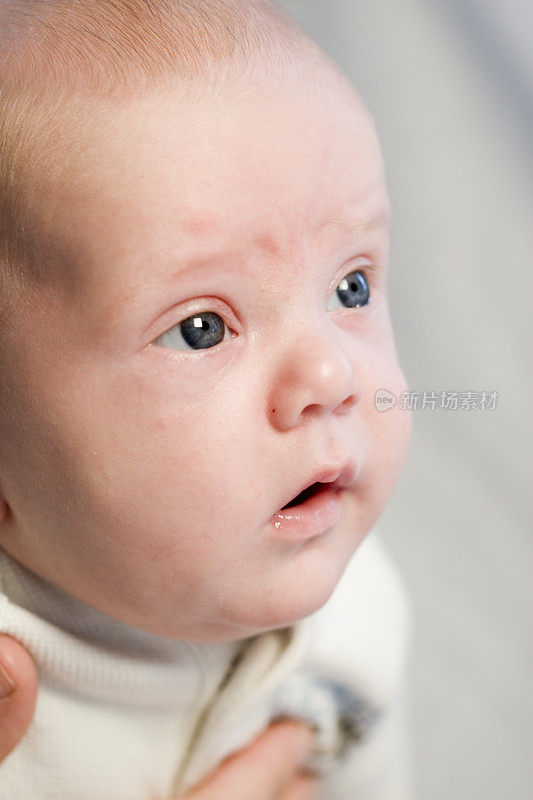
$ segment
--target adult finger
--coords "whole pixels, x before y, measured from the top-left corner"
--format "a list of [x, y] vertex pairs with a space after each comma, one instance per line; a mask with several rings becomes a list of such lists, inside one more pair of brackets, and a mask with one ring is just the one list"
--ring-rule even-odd
[[30, 655], [20, 643], [8, 635], [2, 634], [0, 638], [0, 762], [8, 755], [24, 736], [33, 716], [36, 700], [38, 682], [36, 668]]
[[279, 800], [319, 800], [320, 794], [320, 780], [315, 776], [305, 775], [295, 779], [289, 787], [279, 796]]
[[315, 736], [310, 727], [304, 723], [293, 719], [274, 723], [246, 748], [229, 757], [198, 787], [185, 797], [194, 800], [248, 800], [252, 797], [256, 800], [277, 800], [298, 777], [314, 746]]

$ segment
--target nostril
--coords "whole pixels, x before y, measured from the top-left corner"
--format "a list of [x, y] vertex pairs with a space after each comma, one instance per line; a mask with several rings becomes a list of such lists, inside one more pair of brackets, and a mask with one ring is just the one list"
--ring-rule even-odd
[[350, 395], [336, 408], [342, 412], [349, 411], [352, 407], [356, 405], [358, 401], [358, 397], [353, 394]]

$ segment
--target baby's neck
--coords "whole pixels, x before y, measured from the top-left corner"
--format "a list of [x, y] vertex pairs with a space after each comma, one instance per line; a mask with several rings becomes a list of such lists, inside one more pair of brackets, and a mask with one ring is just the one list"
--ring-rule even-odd
[[[162, 674], [172, 676], [189, 674], [196, 670], [202, 683], [209, 683], [220, 679], [220, 675], [229, 665], [239, 650], [239, 642], [194, 643], [160, 637], [121, 622], [91, 607], [27, 569], [0, 548], [0, 593], [4, 594], [10, 603], [23, 609], [50, 626], [43, 629], [43, 636], [48, 639], [48, 632], [65, 633], [76, 648], [77, 644], [99, 664], [108, 659], [135, 659], [138, 665], [144, 664], [146, 670], [152, 666], [156, 673], [162, 669]], [[163, 698], [165, 690], [162, 679], [160, 692]]]

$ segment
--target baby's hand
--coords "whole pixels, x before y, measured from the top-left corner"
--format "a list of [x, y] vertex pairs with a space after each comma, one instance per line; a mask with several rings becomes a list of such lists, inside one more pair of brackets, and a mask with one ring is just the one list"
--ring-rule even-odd
[[295, 720], [287, 720], [273, 724], [254, 741], [250, 746], [225, 760], [216, 770], [195, 789], [183, 796], [183, 800], [312, 800], [318, 799], [319, 783], [317, 778], [304, 773], [301, 767], [311, 752], [314, 741], [314, 735], [308, 726]]
[[33, 716], [37, 694], [37, 673], [31, 657], [21, 644], [14, 639], [6, 635], [0, 635], [0, 762], [9, 754], [24, 736]]

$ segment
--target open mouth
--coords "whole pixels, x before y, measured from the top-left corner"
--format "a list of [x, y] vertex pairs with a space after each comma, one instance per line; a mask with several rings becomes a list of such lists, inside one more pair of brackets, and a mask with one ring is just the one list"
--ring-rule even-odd
[[279, 540], [292, 543], [305, 541], [313, 538], [335, 527], [341, 518], [343, 507], [342, 498], [345, 480], [344, 476], [337, 480], [327, 480], [330, 476], [335, 477], [335, 472], [331, 471], [324, 476], [326, 480], [317, 481], [303, 490], [272, 516], [269, 521], [274, 537]]
[[284, 510], [301, 504], [318, 493], [323, 488], [325, 484], [318, 482], [308, 487], [299, 494], [280, 510]]

